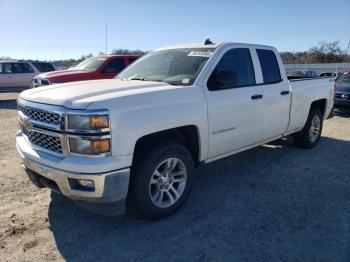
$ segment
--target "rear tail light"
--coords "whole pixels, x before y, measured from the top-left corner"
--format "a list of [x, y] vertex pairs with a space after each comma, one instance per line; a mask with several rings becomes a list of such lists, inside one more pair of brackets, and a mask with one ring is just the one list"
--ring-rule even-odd
[[333, 89], [333, 102], [335, 100], [335, 96], [336, 94], [335, 89], [336, 91], [336, 87], [334, 84]]

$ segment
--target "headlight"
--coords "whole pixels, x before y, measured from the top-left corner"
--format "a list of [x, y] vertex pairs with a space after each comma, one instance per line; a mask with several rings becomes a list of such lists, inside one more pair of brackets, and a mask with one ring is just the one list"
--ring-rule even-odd
[[106, 128], [109, 128], [108, 114], [102, 115], [91, 115], [69, 114], [68, 117], [68, 129], [79, 130], [87, 131], [90, 130], [98, 130]]
[[110, 152], [110, 140], [109, 138], [99, 139], [88, 139], [77, 137], [71, 137], [70, 136], [69, 141], [70, 152], [74, 153], [83, 154], [96, 155]]

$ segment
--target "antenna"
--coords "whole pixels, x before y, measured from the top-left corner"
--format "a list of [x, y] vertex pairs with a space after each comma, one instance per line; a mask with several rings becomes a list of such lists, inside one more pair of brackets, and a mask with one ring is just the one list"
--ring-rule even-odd
[[209, 39], [210, 38], [206, 39], [204, 45], [211, 45], [214, 43]]
[[106, 24], [105, 31], [105, 54], [108, 55], [107, 50], [107, 41], [108, 29]]

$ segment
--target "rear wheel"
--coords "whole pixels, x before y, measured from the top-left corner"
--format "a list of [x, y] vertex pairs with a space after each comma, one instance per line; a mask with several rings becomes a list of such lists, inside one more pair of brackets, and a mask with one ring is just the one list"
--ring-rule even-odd
[[132, 172], [129, 196], [129, 204], [133, 211], [140, 213], [145, 216], [152, 219], [157, 219], [168, 216], [176, 212], [185, 201], [190, 193], [192, 181], [192, 176], [194, 169], [193, 159], [187, 149], [181, 145], [171, 141], [165, 141], [151, 148], [149, 147], [136, 157]]
[[309, 149], [314, 147], [317, 143], [321, 135], [322, 131], [323, 123], [323, 119], [322, 114], [319, 108], [315, 107], [313, 107], [310, 111], [307, 121], [303, 129], [297, 133], [293, 135], [294, 140], [296, 145], [302, 148]]

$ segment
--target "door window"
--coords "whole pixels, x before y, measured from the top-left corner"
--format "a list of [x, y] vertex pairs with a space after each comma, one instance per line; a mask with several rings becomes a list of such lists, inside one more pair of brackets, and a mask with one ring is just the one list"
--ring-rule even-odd
[[13, 68], [12, 63], [1, 63], [0, 66], [0, 73], [3, 74], [9, 74], [13, 73]]
[[131, 64], [139, 58], [137, 57], [130, 57], [128, 58], [129, 64]]
[[276, 83], [281, 81], [281, 76], [278, 62], [277, 61], [275, 54], [272, 50], [261, 49], [257, 49], [257, 53], [260, 63], [263, 76], [264, 85], [265, 84], [271, 84]]
[[122, 58], [117, 58], [115, 59], [114, 59], [109, 62], [108, 62], [103, 71], [103, 73], [118, 73], [122, 71], [125, 67], [124, 59]]
[[214, 91], [232, 88], [235, 88], [248, 86], [255, 85], [255, 76], [254, 69], [249, 48], [236, 48], [230, 50], [226, 52], [217, 65], [211, 75], [208, 81], [207, 85], [209, 90]]

